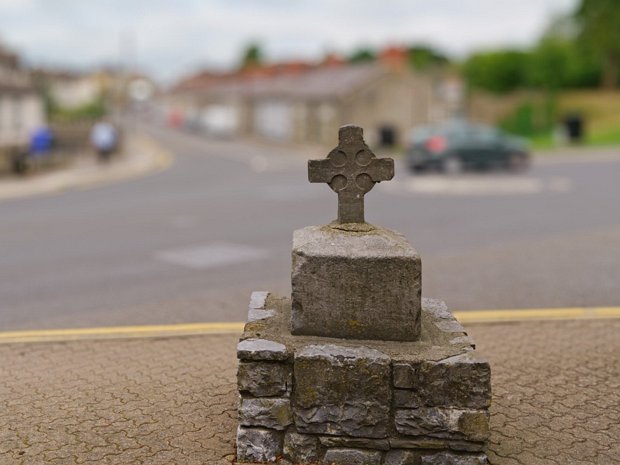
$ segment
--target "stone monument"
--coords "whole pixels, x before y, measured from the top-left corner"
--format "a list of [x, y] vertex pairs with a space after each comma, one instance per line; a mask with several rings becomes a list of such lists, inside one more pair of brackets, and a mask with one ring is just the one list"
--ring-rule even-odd
[[350, 465], [483, 465], [488, 462], [483, 451], [487, 437], [491, 395], [489, 363], [476, 353], [473, 342], [442, 301], [421, 298], [421, 260], [415, 249], [398, 233], [364, 222], [364, 196], [377, 182], [390, 180], [394, 174], [394, 160], [376, 157], [363, 141], [361, 127], [345, 126], [339, 130], [339, 145], [322, 160], [311, 160], [308, 164], [310, 182], [325, 182], [338, 194], [338, 219], [327, 226], [310, 226], [294, 232], [292, 258], [292, 298], [279, 297], [267, 292], [254, 292], [251, 296], [248, 321], [238, 346], [239, 425], [237, 435], [237, 462], [275, 462], [301, 464]]

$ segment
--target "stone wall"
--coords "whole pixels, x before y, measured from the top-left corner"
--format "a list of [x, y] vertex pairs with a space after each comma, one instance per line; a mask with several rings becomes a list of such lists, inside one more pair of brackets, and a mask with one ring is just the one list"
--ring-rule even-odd
[[292, 336], [287, 328], [290, 315], [290, 301], [263, 293], [253, 293], [246, 329], [238, 346], [238, 385], [240, 397], [237, 451], [239, 462], [275, 462], [283, 458], [293, 463], [307, 464], [376, 465], [475, 465], [487, 464], [483, 449], [488, 433], [488, 409], [491, 397], [489, 363], [475, 352], [473, 343], [442, 302], [424, 299], [422, 309], [423, 339], [414, 342], [345, 340], [311, 336]]

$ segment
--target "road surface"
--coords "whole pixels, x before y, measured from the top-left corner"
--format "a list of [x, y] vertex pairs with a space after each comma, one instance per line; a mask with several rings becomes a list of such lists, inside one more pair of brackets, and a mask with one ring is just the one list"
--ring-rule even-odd
[[[336, 195], [325, 185], [308, 183], [305, 161], [309, 152], [249, 143], [214, 141], [161, 129], [147, 132], [176, 157], [172, 166], [162, 173], [96, 188], [2, 202], [0, 206], [0, 329], [5, 330], [245, 320], [248, 296], [253, 289], [289, 293], [290, 251], [293, 230], [307, 225], [327, 223], [336, 216]], [[378, 185], [366, 197], [366, 221], [401, 231], [421, 253], [423, 265], [423, 296], [445, 299], [453, 310], [620, 305], [620, 157], [611, 150], [601, 153], [553, 157], [550, 161], [536, 162], [528, 173], [516, 175], [497, 173], [468, 174], [454, 178], [432, 175], [411, 177], [399, 160], [395, 180]], [[323, 159], [325, 151], [312, 155]]]

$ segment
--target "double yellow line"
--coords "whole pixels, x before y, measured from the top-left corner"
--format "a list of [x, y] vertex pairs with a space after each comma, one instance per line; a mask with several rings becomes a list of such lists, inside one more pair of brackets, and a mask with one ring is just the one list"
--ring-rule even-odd
[[135, 338], [154, 337], [164, 337], [194, 335], [238, 333], [243, 332], [244, 322], [224, 322], [222, 323], [202, 323], [159, 325], [125, 326], [101, 327], [85, 328], [29, 330], [0, 332], [0, 343], [31, 342], [62, 341], [93, 339]]
[[571, 307], [567, 308], [548, 308], [526, 309], [485, 310], [477, 311], [466, 311], [454, 312], [454, 314], [461, 323], [483, 323], [506, 322], [560, 320], [584, 320], [601, 319], [620, 318], [620, 307]]
[[[0, 344], [9, 343], [45, 342], [102, 339], [146, 338], [214, 334], [238, 334], [242, 332], [244, 326], [244, 322], [213, 322], [203, 323], [160, 325], [104, 327], [68, 329], [29, 330], [0, 332]], [[551, 308], [466, 311], [453, 312], [457, 319], [464, 324], [562, 320], [587, 320], [620, 318], [620, 307], [595, 307], [579, 308]]]

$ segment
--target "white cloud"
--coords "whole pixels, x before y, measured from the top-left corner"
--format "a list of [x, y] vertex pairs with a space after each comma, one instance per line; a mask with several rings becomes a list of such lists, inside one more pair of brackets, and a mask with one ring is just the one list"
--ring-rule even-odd
[[0, 0], [0, 11], [6, 12], [15, 11], [22, 11], [27, 8], [31, 8], [34, 4], [34, 0]]

